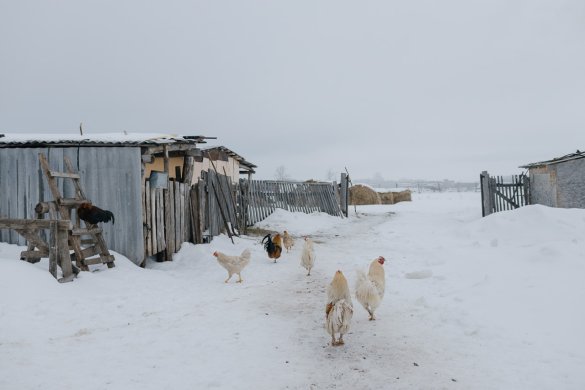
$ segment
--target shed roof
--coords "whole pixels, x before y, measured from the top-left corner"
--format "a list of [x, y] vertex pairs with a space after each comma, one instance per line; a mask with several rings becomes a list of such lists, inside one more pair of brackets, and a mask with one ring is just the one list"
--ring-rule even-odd
[[203, 149], [205, 153], [205, 151], [211, 151], [216, 150], [221, 151], [225, 153], [239, 162], [240, 166], [244, 166], [246, 173], [255, 173], [254, 169], [258, 166], [248, 161], [243, 157], [236, 153], [230, 149], [224, 146], [214, 146]]
[[532, 163], [520, 166], [520, 168], [532, 168], [545, 166], [547, 165], [560, 163], [577, 159], [585, 158], [585, 152], [577, 150], [576, 152], [572, 153], [559, 157], [550, 160]]
[[123, 132], [121, 133], [107, 133], [76, 135], [76, 134], [7, 134], [0, 134], [0, 148], [13, 148], [36, 147], [59, 146], [151, 146], [168, 144], [190, 144], [194, 145], [202, 143], [206, 143], [205, 139], [212, 139], [216, 137], [208, 137], [197, 135], [192, 136], [171, 134], [145, 133], [131, 133]]

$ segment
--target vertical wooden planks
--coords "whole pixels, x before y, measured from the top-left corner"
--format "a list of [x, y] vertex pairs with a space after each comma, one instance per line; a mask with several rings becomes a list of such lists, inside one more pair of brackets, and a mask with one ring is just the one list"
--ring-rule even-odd
[[247, 192], [244, 196], [246, 197], [247, 212], [246, 225], [250, 226], [264, 219], [274, 212], [276, 208], [281, 208], [293, 212], [303, 212], [307, 213], [318, 212], [324, 212], [331, 215], [343, 217], [343, 213], [340, 204], [340, 199], [337, 193], [336, 183], [315, 183], [293, 182], [248, 180], [241, 180], [242, 186], [247, 186]]
[[144, 221], [146, 233], [145, 236], [145, 257], [149, 257], [153, 254], [152, 249], [152, 234], [151, 205], [150, 198], [151, 194], [150, 189], [150, 183], [148, 179], [145, 182], [144, 197], [145, 195], [144, 204]]
[[482, 206], [482, 216], [486, 216], [496, 212], [512, 210], [529, 204], [528, 197], [528, 179], [524, 174], [520, 175], [512, 175], [508, 182], [503, 176], [495, 176], [491, 177], [485, 170], [480, 175], [480, 179]]
[[207, 199], [206, 194], [207, 194], [205, 181], [199, 180], [198, 191], [198, 198], [199, 202], [198, 209], [198, 230], [201, 243], [205, 242], [204, 239], [204, 233], [207, 225], [206, 216], [208, 207], [207, 204]]

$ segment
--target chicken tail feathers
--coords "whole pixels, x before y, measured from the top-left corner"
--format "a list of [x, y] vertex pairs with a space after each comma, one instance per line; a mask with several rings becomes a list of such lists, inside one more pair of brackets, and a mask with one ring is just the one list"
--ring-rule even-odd
[[115, 223], [115, 219], [114, 214], [110, 211], [106, 210], [104, 213], [104, 222], [108, 222], [111, 220], [113, 225]]
[[241, 254], [240, 256], [242, 260], [249, 261], [251, 256], [251, 254], [250, 249], [245, 249]]
[[371, 308], [375, 308], [379, 306], [381, 300], [380, 296], [376, 287], [366, 276], [365, 272], [358, 270], [357, 273], [357, 277], [355, 295], [358, 302], [367, 309], [368, 305]]
[[272, 235], [268, 234], [262, 239], [262, 242], [266, 251], [269, 253], [273, 253], [275, 250], [275, 246], [271, 238], [271, 236]]

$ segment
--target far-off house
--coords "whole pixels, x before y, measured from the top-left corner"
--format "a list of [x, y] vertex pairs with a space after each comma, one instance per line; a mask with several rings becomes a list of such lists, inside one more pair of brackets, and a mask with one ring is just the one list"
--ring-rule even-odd
[[238, 182], [242, 175], [245, 175], [249, 181], [257, 166], [251, 163], [238, 154], [224, 146], [213, 146], [215, 147], [203, 148], [203, 158], [200, 165], [196, 171], [200, 173], [212, 170], [229, 177], [234, 184]]
[[567, 208], [585, 208], [585, 153], [578, 150], [576, 152], [550, 160], [523, 165], [520, 167], [528, 169], [530, 181], [529, 188], [530, 204], [540, 204], [552, 207]]

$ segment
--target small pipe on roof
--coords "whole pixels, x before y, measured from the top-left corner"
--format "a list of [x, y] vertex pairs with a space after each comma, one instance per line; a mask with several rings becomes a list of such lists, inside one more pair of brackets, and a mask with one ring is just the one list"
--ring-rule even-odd
[[186, 135], [182, 138], [189, 140], [193, 139], [197, 140], [212, 139], [217, 139], [217, 137], [200, 136], [194, 135]]

